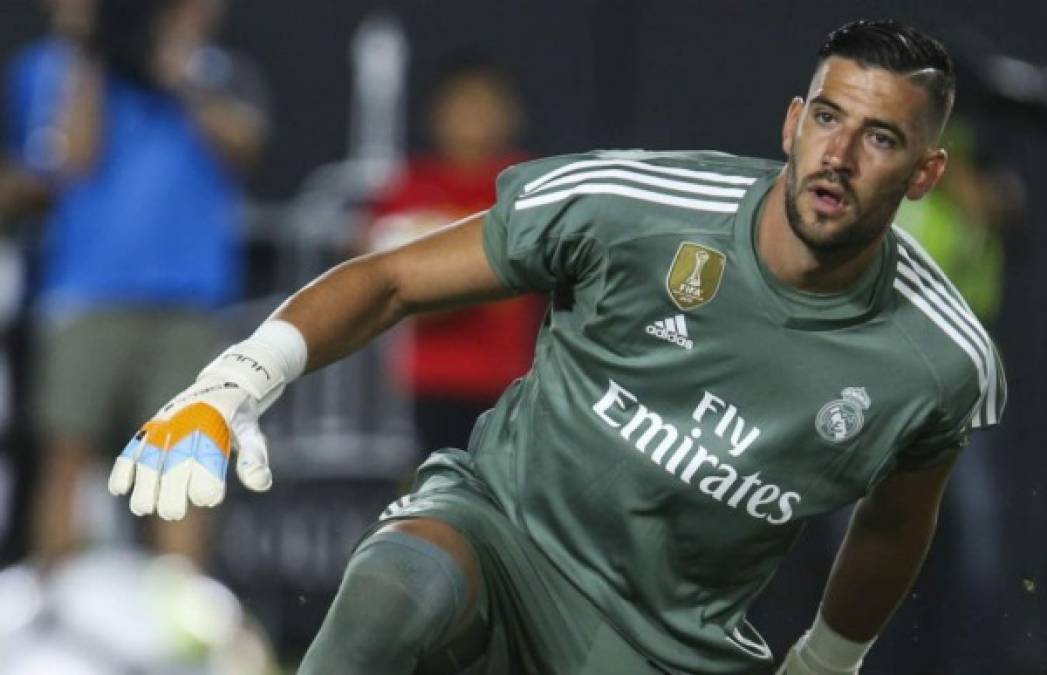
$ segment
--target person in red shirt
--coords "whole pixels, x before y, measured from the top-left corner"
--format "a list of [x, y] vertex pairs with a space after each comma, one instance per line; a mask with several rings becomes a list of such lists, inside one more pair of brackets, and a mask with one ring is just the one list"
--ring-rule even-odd
[[[382, 250], [487, 208], [495, 202], [495, 181], [500, 171], [527, 158], [512, 145], [522, 118], [516, 94], [504, 74], [494, 67], [470, 65], [450, 71], [437, 88], [430, 104], [430, 129], [433, 151], [413, 157], [376, 204], [374, 223], [369, 232], [369, 249]], [[392, 362], [394, 375], [413, 399], [417, 435], [423, 448], [464, 447], [477, 415], [490, 407], [509, 383], [530, 369], [536, 334], [544, 301], [534, 295], [479, 307], [417, 317], [403, 336]]]

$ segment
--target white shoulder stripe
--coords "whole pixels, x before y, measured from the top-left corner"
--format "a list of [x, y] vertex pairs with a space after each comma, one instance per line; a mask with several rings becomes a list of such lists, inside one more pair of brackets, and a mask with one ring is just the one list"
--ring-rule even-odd
[[[899, 265], [906, 263], [916, 272], [923, 281], [925, 285], [933, 289], [961, 315], [972, 328], [979, 333], [979, 342], [988, 348], [990, 342], [988, 336], [975, 316], [958, 292], [949, 289], [929, 272], [924, 262], [915, 258], [903, 247], [899, 247], [899, 252], [904, 261], [899, 260]], [[939, 271], [939, 277], [946, 278]]]
[[927, 283], [911, 268], [899, 260], [898, 272], [910, 283], [911, 287], [919, 292], [951, 321], [953, 325], [963, 332], [979, 355], [986, 377], [987, 387], [983, 392], [983, 399], [990, 410], [996, 410], [997, 388], [997, 368], [991, 345], [988, 341], [988, 337], [977, 323], [972, 324], [970, 317], [961, 318], [955, 307], [951, 307], [942, 298], [949, 297], [939, 283], [933, 280], [931, 282], [938, 286], [938, 291], [928, 288]]
[[737, 188], [729, 188], [661, 178], [633, 171], [613, 169], [586, 171], [567, 175], [548, 182], [540, 186], [539, 190], [545, 190], [564, 185], [581, 183], [594, 179], [618, 179], [675, 191], [721, 197], [740, 199], [745, 195], [746, 190]]
[[[989, 388], [995, 388], [995, 381], [990, 382], [985, 368], [982, 363], [982, 356], [962, 334], [950, 323], [918, 292], [901, 279], [897, 277], [894, 282], [894, 287], [954, 341], [967, 355], [975, 366], [979, 387], [980, 394], [977, 406], [980, 408]], [[988, 411], [989, 419], [988, 424], [995, 424], [995, 407], [990, 407]], [[981, 425], [981, 411], [979, 410], [975, 420], [976, 427]]]
[[524, 186], [524, 193], [533, 191], [548, 182], [567, 173], [578, 170], [596, 167], [618, 166], [649, 171], [655, 173], [711, 182], [738, 185], [752, 185], [757, 179], [752, 177], [720, 174], [712, 172], [690, 170], [671, 167], [665, 167], [632, 160], [583, 160], [562, 166], [539, 177]]
[[[987, 374], [989, 385], [983, 401], [987, 411], [987, 423], [994, 424], [998, 421], [999, 405], [1003, 393], [1000, 389], [1000, 375], [992, 341], [966, 302], [955, 288], [947, 287], [943, 280], [947, 279], [946, 275], [913, 237], [898, 227], [894, 227], [896, 234], [905, 242], [906, 246], [898, 245], [898, 251], [920, 277], [924, 285], [934, 289], [962, 317], [978, 336], [977, 343], [981, 345], [987, 361]], [[981, 426], [980, 418], [976, 417], [975, 426]], [[911, 254], [907, 247], [915, 252]]]
[[412, 495], [409, 494], [396, 500], [387, 507], [379, 516], [379, 520], [383, 520], [398, 515], [412, 503], [413, 499]]
[[[894, 225], [891, 230], [905, 243], [907, 247], [920, 254], [918, 261], [904, 245], [898, 247], [899, 252], [916, 266], [922, 266], [935, 274], [938, 278], [947, 279], [948, 277], [915, 237], [899, 226]], [[973, 313], [961, 295], [957, 292], [952, 295], [964, 308], [968, 314], [973, 316]]]
[[[949, 310], [950, 305], [955, 312], [946, 312], [952, 319], [972, 340], [979, 347], [985, 361], [989, 386], [985, 396], [985, 403], [989, 411], [988, 416], [994, 424], [998, 402], [998, 391], [999, 373], [991, 339], [965, 303], [948, 290], [941, 282], [934, 278], [902, 249], [904, 257], [911, 261], [912, 269], [918, 275], [923, 287], [931, 287], [934, 292], [923, 291], [945, 310]], [[899, 271], [906, 267], [903, 262], [899, 260]], [[949, 305], [945, 304], [935, 297], [942, 297]]]
[[737, 203], [692, 199], [615, 184], [585, 183], [569, 189], [542, 194], [537, 196], [518, 199], [514, 206], [515, 210], [523, 210], [562, 201], [577, 195], [611, 194], [638, 200], [678, 207], [692, 210], [728, 213], [735, 213], [739, 207]]
[[969, 318], [961, 316], [962, 310], [958, 311], [946, 301], [946, 297], [943, 290], [933, 288], [927, 280], [918, 275], [917, 271], [900, 260], [897, 269], [899, 274], [907, 280], [912, 288], [919, 292], [947, 317], [952, 320], [953, 324], [963, 332], [977, 349], [983, 361], [987, 360], [989, 347], [986, 341], [986, 336], [970, 323]]

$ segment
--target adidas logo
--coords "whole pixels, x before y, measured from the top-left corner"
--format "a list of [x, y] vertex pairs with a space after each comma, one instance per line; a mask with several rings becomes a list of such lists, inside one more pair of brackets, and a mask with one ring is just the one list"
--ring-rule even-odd
[[646, 327], [646, 333], [653, 336], [689, 350], [693, 348], [694, 342], [689, 338], [684, 316], [678, 313], [676, 316], [653, 322]]

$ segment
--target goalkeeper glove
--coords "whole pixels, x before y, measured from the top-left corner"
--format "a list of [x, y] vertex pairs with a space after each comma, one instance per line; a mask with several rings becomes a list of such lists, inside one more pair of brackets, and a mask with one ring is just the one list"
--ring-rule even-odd
[[225, 477], [231, 452], [237, 450], [236, 472], [242, 483], [253, 491], [267, 491], [273, 482], [268, 463], [267, 443], [258, 425], [258, 418], [281, 394], [286, 384], [304, 372], [307, 355], [305, 341], [298, 329], [288, 322], [274, 320], [263, 323], [250, 338], [229, 348], [202, 370], [194, 384], [173, 399], [142, 427], [117, 458], [109, 478], [109, 491], [118, 496], [131, 492], [130, 510], [137, 515], [156, 513], [165, 520], [178, 520], [185, 516], [189, 500], [198, 506], [211, 507], [218, 505], [225, 496]]

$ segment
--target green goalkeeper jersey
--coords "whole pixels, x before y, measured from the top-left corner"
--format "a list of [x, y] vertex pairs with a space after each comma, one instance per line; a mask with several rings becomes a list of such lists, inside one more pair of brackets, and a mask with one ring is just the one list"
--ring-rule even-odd
[[856, 501], [892, 471], [920, 469], [946, 461], [963, 446], [970, 429], [997, 424], [1005, 402], [1004, 374], [993, 344], [956, 291], [916, 243], [895, 228], [888, 234], [876, 261], [849, 292], [832, 295], [805, 294], [781, 284], [756, 256], [756, 215], [782, 164], [709, 152], [628, 152], [596, 152], [541, 160], [508, 169], [498, 180], [498, 202], [485, 219], [485, 250], [495, 272], [513, 290], [550, 292], [551, 309], [539, 339], [532, 371], [512, 386], [477, 426], [469, 445], [476, 471], [506, 514], [583, 591], [637, 648], [672, 669], [714, 673], [737, 672], [771, 657], [765, 643], [745, 621], [746, 608], [769, 579], [808, 519]]

